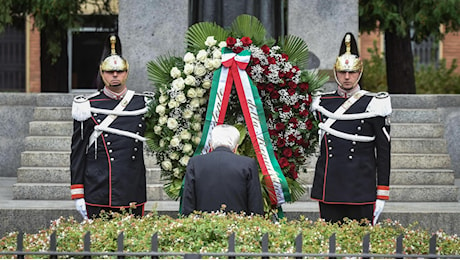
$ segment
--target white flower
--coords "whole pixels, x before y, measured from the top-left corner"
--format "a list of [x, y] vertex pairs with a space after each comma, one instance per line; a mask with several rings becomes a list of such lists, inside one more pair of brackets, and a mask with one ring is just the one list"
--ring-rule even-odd
[[192, 145], [187, 143], [188, 144], [185, 144], [182, 150], [183, 152], [187, 154], [191, 152], [192, 150]]
[[217, 45], [221, 48], [227, 47], [226, 41], [222, 41]]
[[181, 178], [182, 176], [181, 177], [181, 172], [179, 168], [174, 168], [173, 171], [173, 175], [177, 178]]
[[184, 56], [183, 61], [186, 63], [191, 63], [195, 62], [195, 57], [193, 53], [189, 52], [187, 52]]
[[177, 67], [173, 67], [170, 72], [171, 77], [174, 78], [179, 78], [181, 76], [181, 72]]
[[209, 69], [209, 71], [214, 69], [213, 64], [211, 59], [206, 59], [204, 62], [204, 66], [208, 71]]
[[186, 85], [193, 86], [197, 85], [196, 84], [196, 80], [195, 77], [191, 76], [193, 75], [188, 75], [185, 79], [185, 81], [184, 81]]
[[200, 50], [197, 54], [196, 59], [199, 61], [204, 62], [207, 58], [207, 51], [205, 50]]
[[180, 144], [180, 139], [176, 136], [175, 136], [171, 139], [170, 144], [170, 146], [173, 147], [178, 147]]
[[199, 99], [200, 105], [203, 105], [207, 103], [207, 99], [202, 97], [200, 98]]
[[207, 72], [206, 68], [202, 65], [196, 65], [194, 71], [195, 75], [200, 76], [198, 77], [203, 77]]
[[194, 136], [194, 140], [193, 140], [195, 144], [199, 144], [201, 140], [201, 137], [196, 136], [195, 138]]
[[185, 129], [186, 130], [183, 130], [180, 134], [180, 138], [183, 140], [189, 140], [191, 137], [191, 133], [189, 131]]
[[184, 103], [188, 100], [187, 99], [184, 93], [182, 92], [176, 96], [175, 100], [179, 103]]
[[196, 114], [193, 116], [196, 121], [201, 121], [201, 116], [198, 114]]
[[162, 149], [165, 145], [165, 140], [163, 139], [162, 138], [159, 142], [159, 145]]
[[178, 127], [178, 123], [176, 119], [174, 118], [169, 118], [167, 121], [167, 127], [172, 130], [176, 129]]
[[211, 86], [212, 85], [212, 81], [210, 80], [203, 80], [202, 87], [205, 89], [209, 89]]
[[172, 88], [175, 90], [179, 91], [183, 90], [185, 86], [184, 79], [182, 78], [178, 78], [174, 80], [173, 80], [172, 84]]
[[218, 69], [221, 65], [222, 61], [221, 63], [221, 59], [213, 59], [211, 62], [214, 69]]
[[213, 59], [221, 59], [222, 55], [222, 53], [220, 49], [217, 49], [213, 51], [212, 54]]
[[190, 119], [193, 115], [194, 114], [192, 110], [188, 109], [185, 109], [182, 114], [183, 118], [186, 119]]
[[173, 152], [169, 154], [169, 158], [172, 160], [177, 160], [179, 158], [179, 154], [177, 152]]
[[163, 169], [168, 171], [172, 169], [172, 164], [170, 160], [166, 160], [162, 162], [161, 165]]
[[197, 97], [198, 93], [196, 92], [198, 91], [193, 88], [190, 88], [187, 92], [187, 97], [192, 98], [193, 98]]
[[155, 126], [154, 127], [154, 133], [158, 135], [161, 133], [162, 127], [158, 125], [157, 125]]
[[201, 124], [196, 122], [197, 123], [193, 123], [191, 127], [194, 131], [198, 131], [201, 130]]
[[163, 125], [167, 123], [167, 117], [165, 116], [161, 116], [158, 121], [160, 125]]
[[168, 107], [171, 109], [173, 109], [179, 106], [179, 102], [178, 102], [175, 100], [170, 100], [168, 103]]
[[206, 92], [206, 90], [202, 88], [197, 88], [199, 89], [195, 89], [196, 95], [196, 97], [203, 97]]
[[190, 105], [192, 108], [196, 108], [200, 107], [200, 99], [198, 98], [193, 98], [190, 103]]
[[209, 47], [211, 47], [215, 45], [216, 45], [217, 41], [217, 40], [214, 39], [214, 36], [208, 36], [205, 42], [205, 45]]
[[185, 64], [184, 69], [184, 74], [189, 75], [193, 73], [195, 68], [195, 65], [192, 63], [187, 63], [189, 64]]
[[164, 115], [165, 113], [166, 108], [162, 105], [158, 105], [155, 109], [155, 112], [160, 115]]
[[190, 159], [190, 157], [185, 155], [185, 156], [182, 157], [179, 161], [180, 164], [184, 166], [187, 166], [188, 162]]
[[165, 95], [161, 95], [158, 100], [160, 104], [163, 104], [167, 102], [169, 98], [169, 97]]

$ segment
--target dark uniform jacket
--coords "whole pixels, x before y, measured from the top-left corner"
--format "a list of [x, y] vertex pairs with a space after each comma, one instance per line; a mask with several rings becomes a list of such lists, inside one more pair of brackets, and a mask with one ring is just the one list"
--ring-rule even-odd
[[[338, 119], [331, 125], [332, 129], [349, 134], [361, 136], [375, 137], [375, 141], [365, 142], [348, 140], [326, 132], [320, 142], [320, 154], [316, 165], [311, 197], [316, 200], [326, 203], [349, 204], [369, 204], [374, 203], [376, 199], [388, 199], [390, 175], [390, 130], [389, 123], [386, 119], [385, 113], [381, 116], [350, 120], [342, 120]], [[323, 95], [320, 99], [320, 106], [332, 113], [338, 109], [347, 99], [341, 96], [336, 93]], [[365, 94], [346, 111], [343, 115], [363, 113], [369, 111], [371, 100], [378, 97]], [[316, 110], [316, 115], [320, 122], [326, 122], [327, 116]], [[390, 97], [381, 97], [388, 99], [387, 106]]]
[[254, 159], [244, 156], [234, 154], [229, 148], [223, 147], [217, 147], [215, 150], [207, 154], [195, 156], [191, 158], [187, 166], [183, 193], [182, 198], [182, 213], [185, 215], [191, 214], [194, 210], [206, 212], [217, 211], [222, 209], [222, 204], [226, 205], [225, 211], [239, 213], [243, 211], [248, 214], [263, 214], [263, 203], [257, 163]]
[[[143, 142], [130, 137], [104, 132], [96, 139], [97, 145], [93, 144], [88, 147], [88, 143], [95, 126], [100, 124], [106, 118], [107, 114], [92, 113], [90, 118], [83, 122], [83, 129], [80, 121], [74, 121], [74, 132], [72, 137], [71, 154], [71, 177], [72, 199], [84, 197], [86, 203], [93, 206], [110, 207], [127, 207], [134, 202], [136, 206], [146, 203], [146, 172], [143, 153]], [[126, 131], [143, 136], [145, 131], [145, 126], [143, 115], [134, 116], [118, 116], [108, 127]], [[91, 107], [112, 110], [119, 104], [120, 100], [111, 99], [102, 92], [90, 98]], [[133, 111], [145, 108], [144, 96], [135, 95], [123, 111]]]

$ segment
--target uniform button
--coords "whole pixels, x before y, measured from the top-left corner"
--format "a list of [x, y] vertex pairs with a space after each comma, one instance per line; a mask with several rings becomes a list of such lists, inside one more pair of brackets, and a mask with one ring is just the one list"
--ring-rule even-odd
[[333, 154], [329, 154], [329, 157], [332, 158], [333, 156]]
[[141, 134], [139, 133], [141, 132], [136, 132], [137, 135]]
[[330, 150], [334, 149], [330, 146], [327, 148]]
[[135, 146], [133, 150], [137, 152], [138, 150], [137, 146], [136, 148]]
[[141, 124], [137, 125], [141, 128], [143, 125]]
[[355, 153], [353, 152], [355, 151], [354, 148], [351, 148], [350, 151], [351, 153]]
[[362, 129], [361, 126], [358, 126], [357, 129], [359, 131]]
[[93, 115], [94, 117], [98, 117], [96, 116], [99, 114], [95, 113]]
[[347, 157], [351, 160], [354, 158], [352, 157], [354, 156], [350, 155]]
[[140, 141], [137, 139], [135, 139], [135, 143], [138, 143]]
[[108, 137], [108, 134], [104, 134], [104, 137]]
[[355, 145], [356, 145], [356, 141], [352, 141], [352, 144]]
[[109, 149], [109, 153], [112, 153], [114, 151], [111, 149]]
[[331, 143], [331, 140], [329, 138], [327, 142], [330, 143]]
[[99, 119], [97, 119], [97, 122], [100, 123], [102, 121]]
[[109, 159], [112, 161], [116, 160], [112, 157]]
[[364, 124], [364, 120], [361, 120], [361, 123]]
[[327, 119], [325, 118], [323, 118], [323, 122], [326, 122]]
[[111, 145], [111, 144], [110, 140], [108, 143], [107, 141], [107, 145]]
[[144, 121], [145, 121], [145, 117], [142, 117], [141, 120]]
[[133, 155], [132, 158], [132, 160], [135, 160], [136, 158], [137, 157]]

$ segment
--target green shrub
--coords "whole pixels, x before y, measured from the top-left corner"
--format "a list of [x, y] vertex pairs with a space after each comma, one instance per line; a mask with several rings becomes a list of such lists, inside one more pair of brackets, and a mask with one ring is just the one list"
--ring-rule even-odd
[[[87, 231], [91, 232], [91, 252], [117, 252], [117, 236], [123, 231], [125, 251], [134, 252], [150, 252], [152, 235], [158, 233], [158, 252], [228, 252], [228, 238], [230, 234], [235, 233], [235, 252], [261, 252], [261, 239], [266, 232], [269, 237], [269, 252], [295, 253], [295, 239], [301, 232], [303, 236], [302, 253], [328, 253], [328, 239], [332, 234], [336, 234], [336, 253], [351, 254], [359, 254], [362, 250], [362, 239], [365, 234], [370, 233], [370, 252], [376, 254], [394, 254], [397, 236], [404, 235], [403, 245], [405, 254], [429, 254], [429, 239], [433, 236], [430, 232], [415, 228], [416, 224], [410, 226], [406, 228], [396, 222], [389, 220], [383, 220], [381, 224], [373, 226], [366, 222], [350, 221], [343, 225], [330, 224], [320, 220], [314, 221], [302, 218], [290, 221], [285, 220], [275, 223], [267, 217], [216, 213], [199, 213], [195, 216], [178, 219], [163, 215], [160, 216], [152, 213], [138, 219], [128, 215], [115, 215], [111, 221], [105, 218], [80, 223], [72, 218], [66, 219], [62, 217], [52, 222], [49, 228], [34, 234], [24, 234], [24, 250], [34, 252], [49, 250], [49, 236], [56, 231], [57, 252], [83, 252], [83, 238]], [[449, 255], [460, 255], [460, 239], [455, 235], [450, 235], [438, 230], [437, 235], [437, 246], [438, 254]], [[4, 237], [0, 241], [0, 251], [15, 251], [17, 233], [13, 232]], [[41, 257], [39, 254], [32, 257]], [[4, 255], [0, 257], [9, 257]]]
[[[450, 68], [447, 68], [445, 59], [440, 59], [438, 65], [433, 63], [429, 65], [421, 65], [415, 72], [416, 94], [460, 94], [460, 74], [454, 72], [457, 67], [457, 61], [454, 59]], [[363, 60], [364, 68], [361, 84], [364, 89], [374, 92], [387, 91], [386, 68], [385, 57], [379, 53], [375, 40], [373, 47], [367, 50], [371, 54], [371, 58]]]

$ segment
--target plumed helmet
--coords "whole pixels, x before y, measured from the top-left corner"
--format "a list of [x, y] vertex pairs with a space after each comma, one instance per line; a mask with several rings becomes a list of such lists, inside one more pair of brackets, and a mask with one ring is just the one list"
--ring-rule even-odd
[[343, 38], [340, 50], [334, 66], [334, 75], [338, 84], [342, 84], [338, 80], [336, 74], [338, 72], [359, 72], [360, 74], [358, 79], [355, 84], [357, 84], [362, 75], [363, 69], [363, 63], [359, 56], [357, 45], [354, 37], [352, 33], [347, 32]]
[[[110, 54], [105, 56], [102, 61], [100, 65], [100, 70], [103, 71], [128, 71], [129, 67], [129, 65], [126, 59], [124, 59], [121, 55], [121, 43], [119, 39], [116, 35], [111, 35], [109, 38], [110, 50]], [[106, 45], [105, 48], [105, 53], [106, 51], [107, 47]], [[120, 54], [117, 54], [117, 48], [118, 49], [118, 53]]]

